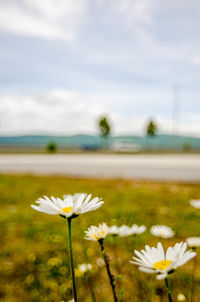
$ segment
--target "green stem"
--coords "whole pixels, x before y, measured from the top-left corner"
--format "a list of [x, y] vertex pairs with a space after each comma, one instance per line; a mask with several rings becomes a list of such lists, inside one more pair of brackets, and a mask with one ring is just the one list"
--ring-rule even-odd
[[[197, 259], [196, 256], [193, 260], [192, 270], [192, 274], [191, 287], [191, 297], [190, 301], [192, 302], [196, 299], [194, 299], [195, 295], [195, 289], [196, 291], [195, 284], [195, 269], [197, 265]], [[194, 249], [193, 249], [194, 251], [196, 250]]]
[[94, 290], [92, 288], [91, 292], [92, 302], [96, 302], [96, 299]]
[[119, 301], [117, 299], [117, 294], [116, 296], [114, 277], [112, 274], [110, 270], [109, 261], [105, 252], [103, 241], [103, 239], [101, 239], [98, 241], [101, 247], [102, 257], [104, 260], [106, 265], [107, 273], [109, 277], [110, 284], [112, 289], [113, 294], [113, 298], [115, 302]]
[[75, 275], [74, 270], [73, 257], [72, 242], [72, 237], [71, 226], [71, 222], [72, 218], [68, 218], [68, 223], [69, 239], [69, 245], [70, 255], [71, 267], [72, 277], [73, 289], [74, 297], [74, 301], [77, 302], [76, 286], [75, 281]]
[[169, 302], [172, 302], [172, 298], [170, 285], [169, 284], [168, 277], [165, 278], [165, 283], [167, 290]]

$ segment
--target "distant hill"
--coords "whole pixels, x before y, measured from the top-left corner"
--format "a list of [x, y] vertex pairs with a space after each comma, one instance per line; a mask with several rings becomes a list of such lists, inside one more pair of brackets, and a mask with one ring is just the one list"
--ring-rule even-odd
[[[16, 147], [20, 146], [27, 147], [45, 147], [48, 143], [53, 142], [59, 147], [68, 148], [101, 148], [105, 144], [105, 140], [98, 136], [88, 135], [59, 136], [48, 136], [29, 135], [27, 136], [8, 136], [0, 137], [0, 147], [6, 146], [9, 147], [15, 146]], [[159, 149], [170, 149], [174, 148], [179, 149], [191, 149], [195, 150], [200, 149], [200, 138], [186, 137], [182, 136], [162, 135], [158, 135], [154, 137], [130, 136], [117, 136], [109, 137], [106, 141], [106, 145], [110, 147], [113, 143], [120, 142], [126, 144], [134, 144], [138, 145], [142, 148]]]

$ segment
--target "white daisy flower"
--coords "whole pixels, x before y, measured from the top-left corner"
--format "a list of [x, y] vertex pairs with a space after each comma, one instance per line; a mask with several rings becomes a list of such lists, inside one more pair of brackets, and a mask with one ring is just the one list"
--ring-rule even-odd
[[119, 229], [116, 225], [112, 225], [114, 226], [109, 227], [108, 233], [112, 235], [118, 235], [119, 233]]
[[191, 206], [195, 208], [200, 209], [200, 200], [190, 200], [190, 202]]
[[79, 264], [77, 268], [79, 269], [77, 270], [79, 270], [83, 273], [84, 273], [91, 270], [92, 269], [92, 265], [89, 263], [82, 263], [84, 264]]
[[97, 258], [96, 262], [97, 266], [101, 267], [104, 266], [105, 263], [103, 259], [101, 258]]
[[194, 248], [200, 247], [200, 237], [189, 237], [191, 238], [187, 238], [186, 241], [189, 247]]
[[138, 226], [135, 224], [131, 227], [129, 227], [125, 225], [122, 225], [122, 226], [118, 228], [118, 233], [120, 237], [124, 237], [129, 236], [141, 234], [146, 231], [146, 227], [142, 225], [143, 226]]
[[187, 243], [178, 243], [173, 247], [168, 247], [166, 254], [161, 243], [157, 243], [157, 248], [153, 247], [152, 248], [146, 245], [145, 250], [140, 251], [134, 250], [137, 257], [133, 257], [133, 261], [131, 263], [138, 265], [140, 270], [144, 272], [151, 273], [157, 273], [157, 279], [161, 280], [166, 278], [168, 274], [172, 272], [196, 256], [196, 253], [190, 250], [186, 252]]
[[45, 198], [39, 198], [36, 202], [39, 206], [33, 205], [31, 205], [32, 208], [38, 211], [53, 215], [60, 215], [68, 218], [72, 217], [72, 218], [84, 213], [98, 209], [104, 202], [99, 198], [97, 197], [91, 199], [91, 194], [88, 195], [84, 194], [77, 194], [73, 195], [65, 195], [63, 201], [62, 199], [53, 197], [49, 198], [45, 196], [43, 197]]
[[131, 236], [132, 234], [132, 229], [126, 225], [121, 225], [123, 226], [119, 227], [118, 232], [120, 237], [122, 237]]
[[181, 301], [186, 301], [186, 297], [181, 293], [179, 293], [177, 297], [177, 301], [183, 302]]
[[150, 230], [151, 234], [157, 237], [163, 238], [165, 239], [174, 237], [175, 234], [171, 228], [172, 227], [170, 227], [163, 225], [154, 225], [156, 226], [152, 226]]
[[135, 224], [131, 227], [132, 235], [138, 235], [144, 233], [146, 231], [146, 227], [144, 225], [140, 226], [138, 226]]
[[92, 226], [86, 231], [85, 232], [86, 236], [85, 239], [90, 240], [97, 241], [101, 239], [104, 239], [107, 235], [109, 231], [109, 227], [104, 223], [103, 224], [99, 224], [98, 228], [97, 226]]
[[124, 237], [129, 236], [141, 234], [146, 231], [146, 227], [142, 225], [143, 226], [138, 226], [135, 224], [131, 227], [129, 227], [125, 225], [122, 225], [122, 226], [118, 228], [118, 232], [120, 237]]

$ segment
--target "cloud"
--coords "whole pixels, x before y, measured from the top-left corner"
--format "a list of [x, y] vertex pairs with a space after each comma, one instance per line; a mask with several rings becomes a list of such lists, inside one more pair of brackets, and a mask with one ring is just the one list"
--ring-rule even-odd
[[[106, 114], [112, 125], [113, 134], [127, 134], [132, 135], [139, 134], [143, 134], [145, 131], [146, 124], [150, 117], [149, 114], [144, 113], [137, 114], [136, 109], [141, 106], [148, 106], [146, 101], [138, 102], [139, 101], [132, 102], [132, 106], [135, 110], [131, 110], [129, 105], [129, 113], [123, 112], [123, 106], [113, 106], [114, 103], [109, 94], [102, 95], [83, 93], [59, 89], [55, 89], [45, 93], [29, 95], [0, 95], [0, 101], [1, 105], [0, 110], [0, 135], [33, 134], [49, 134], [68, 135], [80, 133], [88, 133], [93, 134], [97, 133], [97, 121], [101, 115]], [[178, 127], [178, 133], [180, 134], [200, 136], [200, 126], [199, 124], [200, 114], [189, 113], [183, 115]], [[160, 114], [155, 119], [161, 133], [172, 133], [172, 122], [171, 118]], [[126, 107], [129, 101], [127, 95], [124, 107]], [[153, 102], [148, 104], [152, 106], [157, 106]]]
[[112, 12], [115, 11], [115, 12], [121, 21], [122, 19], [128, 27], [133, 29], [136, 25], [146, 25], [148, 26], [152, 24], [153, 20], [152, 9], [151, 11], [152, 5], [152, 0], [137, 0], [131, 1], [133, 0], [127, 0], [119, 1], [111, 0], [112, 5], [108, 6], [111, 8], [112, 6]]
[[[147, 120], [151, 117], [155, 117], [162, 132], [172, 132], [172, 88], [175, 82], [179, 82], [181, 86], [181, 118], [178, 126], [180, 133], [200, 135], [198, 120], [194, 112], [200, 112], [199, 93], [200, 62], [198, 50], [200, 46], [199, 33], [200, 20], [198, 15], [199, 7], [196, 0], [169, 1], [165, 2], [158, 0], [44, 0], [0, 0], [0, 29], [1, 33], [0, 63], [1, 67], [0, 72], [0, 115], [1, 125], [0, 130], [2, 134], [26, 133], [53, 133], [68, 134], [80, 132], [96, 133], [96, 119], [105, 112], [111, 118], [114, 134], [125, 133], [133, 134], [143, 133]], [[52, 87], [60, 87], [63, 89], [52, 89]]]
[[75, 92], [60, 90], [54, 90], [49, 93], [29, 96], [29, 95], [18, 96], [14, 95], [4, 95], [0, 97], [1, 108], [0, 109], [0, 116], [1, 122], [0, 133], [3, 134], [32, 133], [40, 133], [67, 134], [87, 132], [91, 133], [94, 129], [95, 120], [104, 110], [103, 106], [94, 104], [89, 96], [85, 96]]
[[193, 56], [193, 57], [191, 61], [193, 61], [191, 62], [197, 65], [199, 65], [200, 63], [200, 55], [197, 55]]
[[[0, 28], [1, 30], [21, 35], [49, 39], [71, 40], [75, 38], [84, 25], [88, 22], [92, 26], [91, 22], [95, 17], [95, 12], [97, 13], [99, 9], [103, 12], [100, 18], [100, 22], [104, 21], [108, 24], [120, 20], [121, 26], [132, 30], [140, 40], [143, 35], [147, 36], [147, 27], [153, 22], [152, 8], [152, 0], [110, 0], [109, 2], [104, 0], [94, 0], [91, 6], [90, 0], [41, 0], [11, 0], [7, 2], [0, 0]], [[146, 26], [145, 31], [143, 26]]]
[[[138, 33], [138, 38], [145, 33], [142, 28], [143, 25], [148, 25], [152, 22], [151, 5], [152, 0], [114, 0], [108, 1], [100, 0], [94, 0], [92, 5], [89, 0], [41, 0], [11, 0], [7, 2], [0, 0], [0, 30], [9, 32], [24, 36], [30, 36], [52, 40], [56, 39], [68, 41], [73, 40], [77, 35], [81, 29], [82, 26], [86, 24], [88, 20], [93, 18], [94, 12], [103, 7], [104, 14], [101, 17], [102, 20], [120, 20], [121, 23], [128, 28], [134, 29], [135, 33]], [[92, 6], [94, 11], [92, 11]]]
[[7, 2], [3, 1], [0, 2], [0, 30], [11, 32], [19, 35], [39, 37], [39, 38], [52, 39], [71, 40], [75, 38], [80, 26], [85, 22], [87, 2], [86, 0], [79, 0], [75, 1], [71, 0], [57, 0], [59, 1], [51, 0], [26, 0], [20, 1], [12, 0]]

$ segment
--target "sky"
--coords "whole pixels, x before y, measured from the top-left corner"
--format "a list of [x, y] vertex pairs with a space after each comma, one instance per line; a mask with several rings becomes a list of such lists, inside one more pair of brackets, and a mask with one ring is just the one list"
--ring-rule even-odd
[[[185, 135], [200, 136], [200, 1], [194, 0], [72, 0], [0, 0], [0, 135], [46, 134], [67, 135], [84, 133], [91, 134], [97, 134], [97, 121], [101, 115], [106, 115], [111, 123], [113, 135], [139, 135], [144, 134], [146, 125], [149, 119], [153, 118], [158, 125], [160, 133], [175, 133]], [[173, 117], [173, 106], [174, 98], [176, 103], [175, 123]]]

